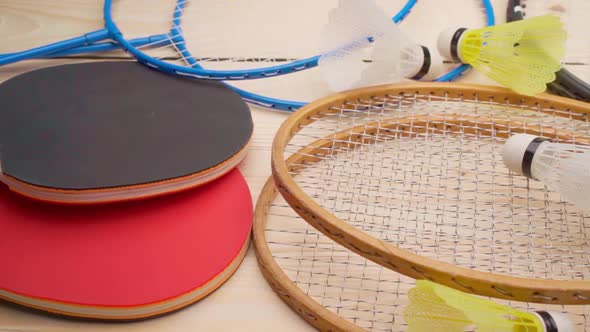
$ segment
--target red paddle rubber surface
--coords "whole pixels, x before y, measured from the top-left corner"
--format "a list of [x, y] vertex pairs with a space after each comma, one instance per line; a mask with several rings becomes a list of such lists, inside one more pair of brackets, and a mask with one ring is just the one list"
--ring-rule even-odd
[[140, 201], [94, 206], [59, 206], [32, 201], [12, 193], [4, 186], [0, 186], [0, 291], [56, 302], [86, 306], [127, 307], [138, 306], [165, 301], [197, 289], [224, 271], [238, 255], [249, 237], [252, 223], [252, 200], [247, 184], [238, 170], [234, 170], [227, 175], [200, 188], [172, 195]]

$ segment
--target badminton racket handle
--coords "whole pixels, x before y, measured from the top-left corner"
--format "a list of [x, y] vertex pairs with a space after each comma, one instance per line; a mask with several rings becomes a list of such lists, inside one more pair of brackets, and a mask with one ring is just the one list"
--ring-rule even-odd
[[[46, 57], [54, 57], [65, 56], [88, 53], [103, 52], [115, 50], [122, 48], [120, 45], [114, 42], [105, 42], [103, 43], [98, 43], [91, 45], [77, 47], [63, 51], [46, 55]], [[148, 45], [156, 47], [164, 46], [170, 42], [166, 34], [163, 34], [146, 37], [142, 37], [130, 40], [129, 43], [135, 47], [140, 47], [144, 45]]]
[[524, 19], [524, 16], [522, 11], [521, 2], [520, 0], [510, 0], [507, 7], [507, 21], [510, 22]]
[[558, 73], [556, 80], [548, 84], [548, 89], [553, 93], [562, 96], [583, 101], [590, 102], [590, 84], [577, 77], [565, 68], [562, 68]]
[[[97, 43], [90, 45], [81, 46], [49, 54], [44, 54], [35, 58], [47, 58], [67, 56], [79, 54], [102, 52], [110, 51], [120, 49], [120, 45], [114, 42], [104, 42], [102, 43]], [[149, 44], [150, 46], [157, 47], [164, 46], [170, 43], [168, 35], [164, 34], [160, 34], [158, 35], [154, 35], [147, 37], [142, 37], [129, 40], [130, 44], [137, 48]], [[20, 53], [9, 53], [5, 54], [0, 54], [0, 59], [10, 56], [15, 55]]]
[[42, 56], [85, 45], [87, 45], [109, 38], [109, 31], [105, 29], [101, 29], [84, 35], [79, 37], [74, 38], [54, 43], [6, 56], [0, 58], [0, 65], [4, 65], [24, 60]]

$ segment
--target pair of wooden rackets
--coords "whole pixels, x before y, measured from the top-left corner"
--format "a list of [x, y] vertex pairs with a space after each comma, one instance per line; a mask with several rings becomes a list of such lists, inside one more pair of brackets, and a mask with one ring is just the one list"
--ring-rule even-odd
[[416, 279], [428, 279], [462, 291], [488, 297], [520, 309], [561, 311], [571, 319], [577, 331], [589, 330], [590, 276], [588, 232], [590, 228], [590, 217], [539, 182], [510, 172], [502, 161], [502, 147], [507, 138], [516, 133], [529, 133], [556, 141], [584, 145], [590, 144], [590, 104], [545, 94], [533, 98], [520, 96], [502, 88], [456, 84], [416, 83], [362, 88], [324, 98], [302, 108], [283, 124], [274, 140], [272, 162], [273, 178], [268, 181], [259, 198], [255, 214], [254, 239], [259, 263], [267, 280], [280, 297], [305, 319], [320, 330], [347, 331], [407, 331], [403, 313], [409, 303], [408, 294]]
[[[503, 143], [513, 134], [525, 132], [561, 142], [590, 145], [590, 104], [544, 94], [533, 98], [520, 96], [501, 88], [448, 84], [397, 84], [354, 90], [321, 99], [305, 107], [286, 121], [275, 138], [273, 149], [273, 176], [264, 187], [255, 211], [254, 242], [260, 267], [273, 290], [304, 319], [321, 331], [408, 331], [403, 312], [409, 303], [408, 293], [418, 279], [428, 279], [466, 292], [488, 297], [494, 301], [527, 311], [548, 310], [562, 312], [574, 323], [576, 331], [590, 331], [590, 277], [587, 235], [590, 217], [538, 182], [510, 172], [504, 165], [501, 155]], [[584, 90], [580, 80], [564, 70], [551, 86], [551, 92], [584, 101]], [[515, 20], [513, 12], [526, 12], [532, 17], [540, 6], [561, 10], [564, 1], [529, 1], [509, 1], [508, 20]], [[568, 66], [583, 77], [584, 62], [572, 61]], [[584, 44], [568, 49], [568, 56], [578, 59], [588, 54], [577, 52]], [[576, 35], [575, 24], [570, 24], [567, 31]], [[575, 16], [582, 12], [567, 11], [566, 15]], [[579, 1], [577, 9], [586, 5]]]

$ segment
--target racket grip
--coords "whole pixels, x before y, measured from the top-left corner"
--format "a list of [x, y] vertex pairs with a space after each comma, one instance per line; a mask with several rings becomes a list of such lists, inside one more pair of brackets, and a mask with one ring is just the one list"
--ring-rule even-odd
[[[46, 57], [54, 57], [65, 56], [88, 53], [103, 52], [115, 50], [122, 48], [120, 45], [114, 42], [105, 42], [103, 43], [98, 43], [91, 45], [77, 47], [63, 51], [47, 55]], [[155, 35], [147, 37], [142, 37], [130, 40], [129, 41], [132, 46], [136, 47], [140, 47], [146, 45], [157, 47], [164, 46], [169, 43], [169, 40], [165, 34]]]
[[[40, 55], [34, 58], [51, 58], [75, 55], [79, 54], [111, 51], [122, 48], [121, 46], [114, 42], [105, 42], [101, 43], [95, 43], [95, 44], [77, 47], [49, 54]], [[142, 37], [129, 40], [129, 43], [135, 47], [140, 47], [146, 45], [156, 47], [164, 46], [170, 43], [168, 35], [164, 34], [157, 35], [153, 35], [148, 37]], [[19, 53], [9, 53], [7, 54], [0, 54], [0, 59], [13, 55]]]

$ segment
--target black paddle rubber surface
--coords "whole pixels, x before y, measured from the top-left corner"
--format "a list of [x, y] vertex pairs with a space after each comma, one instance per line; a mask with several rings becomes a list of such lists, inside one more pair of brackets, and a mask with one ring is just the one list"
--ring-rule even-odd
[[229, 159], [244, 149], [252, 136], [253, 127], [250, 110], [238, 95], [220, 82], [182, 78], [161, 73], [134, 62], [96, 62], [52, 67], [33, 71], [11, 79], [0, 85], [0, 162], [2, 173], [25, 183], [41, 187], [71, 190], [122, 187], [157, 182], [204, 172]]

